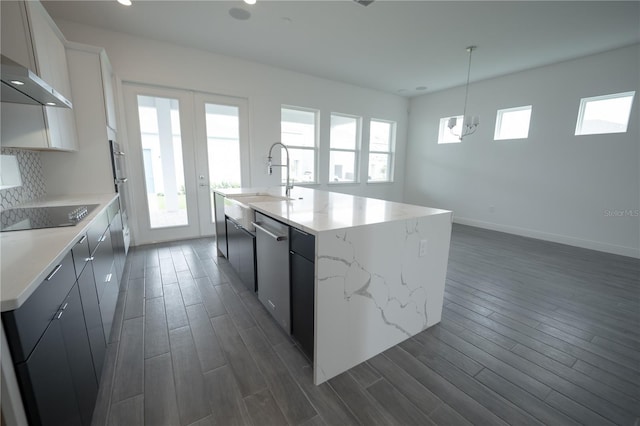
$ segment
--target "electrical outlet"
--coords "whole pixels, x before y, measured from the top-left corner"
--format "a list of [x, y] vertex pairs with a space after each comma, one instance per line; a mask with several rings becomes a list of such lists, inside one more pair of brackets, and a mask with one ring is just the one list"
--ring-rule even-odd
[[428, 244], [426, 239], [424, 240], [420, 240], [419, 249], [419, 257], [422, 257], [426, 255], [427, 249]]

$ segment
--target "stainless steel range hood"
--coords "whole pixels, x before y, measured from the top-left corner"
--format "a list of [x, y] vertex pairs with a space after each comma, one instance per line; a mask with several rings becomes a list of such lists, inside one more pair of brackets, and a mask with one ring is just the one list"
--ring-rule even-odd
[[4, 102], [72, 108], [72, 103], [43, 80], [32, 71], [9, 58], [1, 54], [1, 80], [2, 86], [0, 100]]

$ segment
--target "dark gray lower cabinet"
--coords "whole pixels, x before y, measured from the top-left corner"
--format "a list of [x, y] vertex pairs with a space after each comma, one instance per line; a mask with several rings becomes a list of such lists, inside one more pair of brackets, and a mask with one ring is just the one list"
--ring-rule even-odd
[[109, 341], [116, 307], [119, 289], [119, 285], [117, 277], [115, 262], [112, 262], [110, 271], [107, 276], [108, 280], [105, 284], [104, 290], [99, 299], [99, 305], [102, 318], [102, 322], [105, 338]]
[[92, 355], [96, 380], [99, 383], [103, 366], [106, 349], [106, 341], [103, 326], [103, 322], [100, 311], [93, 272], [92, 262], [88, 262], [77, 280], [84, 312], [86, 327]]
[[227, 236], [226, 220], [224, 210], [224, 196], [218, 193], [214, 193], [214, 212], [215, 218], [216, 238], [216, 242], [218, 253], [225, 257], [228, 257]]
[[96, 378], [92, 356], [78, 286], [74, 286], [63, 304], [61, 315], [59, 319], [62, 331], [76, 397], [81, 419], [84, 425], [90, 424], [98, 389], [98, 382]]
[[81, 419], [65, 345], [60, 320], [54, 320], [47, 329], [26, 362], [15, 365], [26, 413], [30, 425], [81, 425]]
[[98, 385], [93, 367], [93, 362], [78, 287], [74, 285], [40, 340], [26, 361], [15, 365], [30, 425], [86, 425], [90, 423], [97, 394]]
[[300, 231], [294, 228], [290, 228], [290, 245], [291, 249], [289, 255], [290, 270], [291, 324], [291, 335], [299, 342], [302, 349], [309, 359], [313, 359], [314, 347], [314, 320], [315, 298], [315, 265], [312, 257], [315, 252], [315, 237]]
[[255, 251], [255, 236], [241, 227], [233, 221], [227, 218], [226, 220], [227, 244], [228, 254], [227, 258], [243, 283], [251, 291], [257, 292]]

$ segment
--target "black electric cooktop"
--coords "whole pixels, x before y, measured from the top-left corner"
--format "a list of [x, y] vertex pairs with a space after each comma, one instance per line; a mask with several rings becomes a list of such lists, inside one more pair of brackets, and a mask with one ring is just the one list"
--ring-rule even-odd
[[90, 205], [78, 205], [39, 207], [14, 208], [5, 210], [0, 213], [0, 232], [62, 227], [74, 226], [87, 216], [92, 211], [97, 207], [97, 203]]

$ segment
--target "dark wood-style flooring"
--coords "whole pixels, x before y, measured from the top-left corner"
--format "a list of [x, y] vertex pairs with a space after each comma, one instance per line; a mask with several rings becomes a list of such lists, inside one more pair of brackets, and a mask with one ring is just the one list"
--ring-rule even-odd
[[212, 238], [134, 248], [128, 259], [93, 423], [97, 425], [307, 425], [505, 425], [545, 424], [554, 425], [639, 425], [640, 408], [640, 261], [633, 259], [454, 224], [442, 322], [320, 386], [313, 386], [309, 362], [272, 320], [254, 295], [244, 289], [224, 258], [218, 258]]

